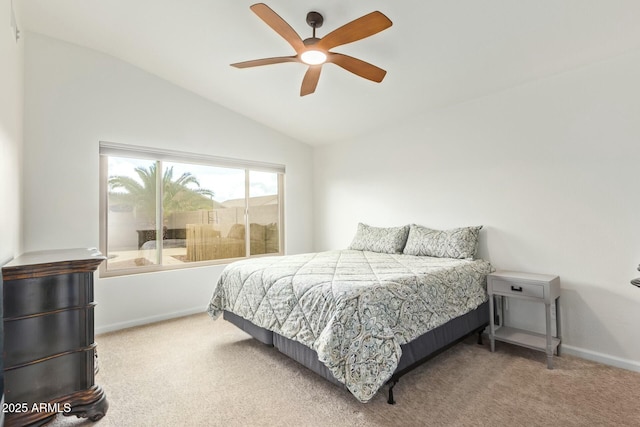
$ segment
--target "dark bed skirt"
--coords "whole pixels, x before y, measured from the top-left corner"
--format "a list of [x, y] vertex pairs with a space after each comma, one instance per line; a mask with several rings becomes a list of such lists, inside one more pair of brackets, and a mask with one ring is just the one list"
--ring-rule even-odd
[[[489, 324], [489, 305], [487, 301], [474, 310], [456, 318], [420, 336], [407, 344], [401, 345], [402, 355], [394, 375], [403, 373], [423, 361], [431, 355], [435, 355], [441, 350]], [[249, 321], [228, 311], [224, 311], [223, 318], [243, 330], [256, 339], [265, 344], [275, 346], [279, 351], [300, 363], [336, 385], [344, 387], [342, 383], [338, 382], [325, 365], [319, 361], [315, 351], [296, 341], [291, 340], [273, 332], [257, 326]]]

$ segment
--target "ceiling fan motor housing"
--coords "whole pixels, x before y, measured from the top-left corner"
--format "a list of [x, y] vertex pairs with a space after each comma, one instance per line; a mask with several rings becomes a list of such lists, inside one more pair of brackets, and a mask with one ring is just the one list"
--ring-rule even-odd
[[303, 41], [304, 45], [306, 46], [310, 46], [316, 44], [320, 39], [316, 37], [311, 37], [304, 40]]

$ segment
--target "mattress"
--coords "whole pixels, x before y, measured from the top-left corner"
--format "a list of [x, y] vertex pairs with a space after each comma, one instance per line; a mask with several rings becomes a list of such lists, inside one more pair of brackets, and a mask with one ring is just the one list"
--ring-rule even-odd
[[466, 260], [346, 250], [279, 257], [269, 257], [238, 261], [226, 267], [216, 285], [208, 309], [209, 314], [216, 319], [223, 311], [229, 311], [254, 325], [306, 346], [317, 354], [318, 359], [338, 382], [344, 385], [361, 402], [369, 401], [398, 368], [403, 352], [402, 346], [457, 317], [474, 310], [486, 301], [486, 275], [492, 271], [491, 264], [482, 260]]

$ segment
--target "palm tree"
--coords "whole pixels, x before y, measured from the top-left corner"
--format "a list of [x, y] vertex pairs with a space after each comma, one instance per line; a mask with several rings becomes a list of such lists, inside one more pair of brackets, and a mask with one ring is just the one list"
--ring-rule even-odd
[[[131, 177], [125, 176], [111, 176], [108, 181], [110, 206], [117, 205], [134, 210], [134, 215], [140, 220], [155, 224], [156, 200], [156, 187], [157, 167], [155, 163], [146, 168], [138, 167], [134, 169], [141, 182]], [[196, 177], [189, 172], [183, 173], [178, 179], [173, 180], [173, 166], [165, 169], [162, 180], [163, 199], [162, 203], [164, 216], [168, 217], [175, 212], [203, 209], [211, 209], [214, 192], [210, 190], [200, 188], [200, 184]]]

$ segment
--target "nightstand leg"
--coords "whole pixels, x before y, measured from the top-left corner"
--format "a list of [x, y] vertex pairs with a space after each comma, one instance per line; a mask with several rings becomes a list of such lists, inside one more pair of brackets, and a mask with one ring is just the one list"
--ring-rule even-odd
[[495, 329], [494, 314], [495, 310], [494, 305], [494, 296], [490, 294], [489, 298], [490, 314], [490, 351], [493, 352], [495, 351]]
[[561, 347], [562, 343], [561, 339], [561, 317], [559, 299], [561, 297], [557, 297], [555, 302], [556, 314], [556, 335], [560, 342], [557, 347], [556, 352], [557, 356], [561, 356]]
[[548, 369], [553, 369], [553, 347], [552, 343], [551, 322], [551, 303], [545, 303], [546, 325], [546, 343], [547, 365]]

